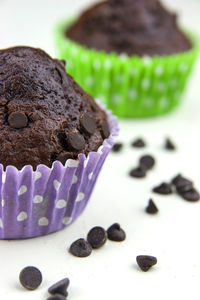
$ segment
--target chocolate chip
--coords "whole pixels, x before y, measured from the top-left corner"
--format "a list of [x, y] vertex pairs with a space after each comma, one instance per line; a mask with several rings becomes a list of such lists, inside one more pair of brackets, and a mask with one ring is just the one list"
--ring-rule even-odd
[[103, 139], [105, 139], [109, 137], [110, 133], [109, 126], [108, 128], [108, 124], [105, 120], [102, 124], [102, 128], [101, 132]]
[[91, 246], [87, 241], [82, 238], [79, 239], [72, 243], [69, 250], [71, 254], [75, 255], [73, 256], [82, 257], [86, 257], [90, 255], [92, 251], [92, 247]]
[[180, 174], [177, 175], [177, 176], [173, 178], [171, 182], [176, 186], [180, 185], [184, 185], [188, 183], [192, 183], [193, 182], [189, 180], [184, 177]]
[[153, 201], [154, 200], [150, 199], [147, 207], [146, 208], [146, 212], [150, 214], [156, 214], [158, 212], [158, 208], [157, 207]]
[[129, 173], [129, 174], [131, 177], [140, 178], [144, 178], [146, 176], [146, 172], [143, 168], [139, 167], [132, 169]]
[[54, 295], [49, 297], [47, 300], [66, 300], [66, 297], [62, 295], [58, 294], [56, 294]]
[[49, 286], [48, 292], [53, 295], [55, 294], [59, 294], [65, 296], [65, 298], [68, 294], [67, 289], [69, 285], [70, 282], [68, 278], [65, 278], [61, 280], [54, 284], [50, 287]]
[[141, 269], [141, 270], [145, 272], [149, 270], [151, 267], [157, 263], [157, 258], [153, 256], [145, 255], [140, 255], [136, 257], [136, 260], [138, 265]]
[[114, 224], [110, 226], [107, 230], [107, 235], [109, 240], [120, 242], [120, 241], [124, 241], [126, 237], [126, 235], [124, 231], [120, 226], [118, 223], [114, 223]]
[[80, 150], [84, 149], [85, 145], [85, 141], [83, 136], [81, 134], [77, 133], [70, 133], [68, 134], [67, 135], [67, 139], [69, 146], [75, 150], [79, 151]]
[[115, 143], [112, 149], [113, 152], [120, 152], [123, 146], [123, 144], [121, 143]]
[[172, 151], [177, 149], [176, 148], [172, 141], [168, 138], [167, 138], [165, 142], [165, 146], [164, 144], [165, 149]]
[[144, 141], [140, 138], [138, 139], [137, 139], [134, 141], [133, 141], [131, 145], [133, 146], [131, 147], [140, 148], [144, 148], [146, 145]]
[[95, 119], [93, 118], [87, 113], [88, 114], [83, 115], [80, 120], [80, 123], [81, 127], [86, 134], [92, 135], [96, 130], [96, 128], [97, 128]]
[[181, 197], [188, 201], [193, 202], [200, 200], [200, 195], [198, 191], [194, 188], [191, 189], [191, 190], [181, 193]]
[[144, 169], [145, 170], [150, 170], [155, 164], [155, 159], [150, 155], [145, 155], [141, 157], [139, 161], [140, 167]]
[[172, 188], [170, 184], [166, 183], [163, 183], [158, 186], [154, 188], [153, 187], [153, 192], [160, 194], [166, 195], [171, 194], [172, 194]]
[[107, 234], [103, 227], [95, 226], [97, 227], [92, 228], [89, 232], [87, 236], [87, 240], [92, 247], [92, 248], [96, 249], [99, 248], [104, 245], [107, 239]]
[[29, 266], [25, 268], [20, 272], [19, 278], [21, 285], [25, 288], [29, 290], [34, 290], [37, 288], [38, 288], [42, 281], [42, 275], [40, 271], [40, 270], [35, 267], [31, 266]]
[[56, 160], [60, 161], [64, 166], [67, 160], [68, 159], [73, 159], [73, 155], [69, 152], [65, 153], [61, 153], [57, 156]]
[[11, 127], [16, 129], [20, 129], [26, 127], [28, 123], [28, 119], [25, 113], [21, 112], [14, 112], [10, 114], [8, 118], [8, 122]]
[[185, 178], [181, 175], [180, 174], [176, 176], [172, 181], [172, 182], [175, 186], [178, 193], [180, 194], [188, 191], [192, 189], [193, 187], [193, 182]]

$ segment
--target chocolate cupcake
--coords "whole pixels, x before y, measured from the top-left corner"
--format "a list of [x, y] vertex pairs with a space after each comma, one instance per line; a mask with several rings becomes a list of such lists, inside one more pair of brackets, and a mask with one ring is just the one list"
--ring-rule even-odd
[[26, 47], [16, 47], [0, 51], [0, 141], [1, 145], [0, 154], [0, 187], [1, 191], [0, 226], [0, 238], [26, 238], [46, 234], [60, 229], [74, 220], [84, 209], [102, 165], [113, 144], [112, 138], [117, 134], [117, 127], [115, 119], [95, 102], [92, 97], [85, 93], [65, 71], [65, 62], [50, 58], [43, 50]]
[[[178, 105], [187, 80], [197, 56], [198, 50], [195, 42], [182, 31], [177, 24], [177, 18], [175, 14], [166, 10], [158, 0], [107, 0], [99, 3], [90, 8], [79, 17], [77, 21], [63, 24], [58, 29], [58, 44], [61, 58], [69, 61], [69, 70], [83, 87], [94, 96], [103, 99], [107, 106], [120, 116], [135, 117], [140, 117], [156, 115], [169, 111]], [[81, 71], [84, 70], [84, 77]]]
[[176, 19], [176, 15], [169, 12], [163, 7], [159, 1], [155, 0], [112, 0], [99, 3], [82, 14], [76, 23], [66, 30], [66, 36], [72, 40], [88, 48], [93, 48], [97, 50], [102, 50], [108, 53], [126, 54], [130, 56], [135, 55], [141, 56], [168, 55], [187, 51], [191, 49], [192, 45], [190, 41], [182, 31], [178, 27]]

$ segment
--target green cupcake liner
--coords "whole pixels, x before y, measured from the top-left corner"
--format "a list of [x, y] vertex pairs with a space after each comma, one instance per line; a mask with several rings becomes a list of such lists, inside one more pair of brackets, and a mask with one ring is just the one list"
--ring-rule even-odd
[[145, 117], [156, 116], [173, 110], [181, 101], [181, 97], [184, 91], [189, 76], [192, 70], [199, 53], [199, 43], [192, 38], [194, 47], [186, 52], [169, 56], [141, 57], [135, 56], [129, 57], [125, 55], [118, 55], [114, 53], [108, 54], [104, 52], [86, 48], [74, 42], [66, 37], [64, 33], [67, 27], [73, 23], [72, 19], [59, 25], [56, 29], [56, 40], [60, 59], [67, 60], [67, 72], [72, 75], [82, 88], [94, 97], [99, 99], [118, 116], [123, 117]]

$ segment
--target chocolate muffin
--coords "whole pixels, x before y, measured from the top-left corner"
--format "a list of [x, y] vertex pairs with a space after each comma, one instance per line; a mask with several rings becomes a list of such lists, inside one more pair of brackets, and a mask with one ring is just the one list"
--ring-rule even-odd
[[109, 136], [109, 128], [105, 112], [96, 104], [92, 97], [85, 93], [73, 79], [65, 71], [65, 65], [63, 61], [53, 59], [42, 50], [26, 47], [15, 47], [0, 51], [0, 158], [0, 163], [5, 167], [9, 165], [13, 165], [19, 169], [26, 165], [31, 165], [35, 169], [37, 165], [42, 164], [51, 167], [53, 161], [58, 160], [64, 164], [68, 158], [77, 159], [79, 153], [83, 153], [87, 156], [90, 151], [97, 151], [98, 147], [102, 144], [103, 140]]
[[82, 14], [76, 23], [71, 26], [66, 32], [66, 36], [72, 40], [88, 48], [93, 48], [106, 51], [107, 53], [114, 52], [118, 54], [125, 53], [130, 56], [135, 55], [142, 56], [147, 55], [151, 56], [158, 55], [169, 55], [184, 52], [191, 49], [192, 45], [190, 41], [178, 27], [176, 15], [167, 11], [158, 0], [109, 0], [98, 3]]

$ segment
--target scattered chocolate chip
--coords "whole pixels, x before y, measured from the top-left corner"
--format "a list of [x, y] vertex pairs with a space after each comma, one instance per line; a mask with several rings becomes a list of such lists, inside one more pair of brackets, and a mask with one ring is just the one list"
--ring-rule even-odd
[[153, 201], [154, 200], [150, 199], [147, 207], [146, 208], [146, 212], [150, 214], [156, 214], [158, 212], [158, 208], [157, 207]]
[[157, 263], [157, 258], [153, 256], [144, 255], [140, 255], [136, 257], [136, 260], [138, 265], [141, 269], [141, 270], [145, 272], [149, 270], [151, 267]]
[[85, 114], [81, 117], [80, 122], [81, 127], [84, 131], [87, 134], [91, 135], [95, 132], [96, 128], [97, 128], [95, 119], [91, 117], [87, 112], [86, 114]]
[[64, 166], [65, 164], [67, 159], [73, 159], [73, 155], [69, 152], [65, 153], [61, 153], [57, 156], [56, 160], [60, 161]]
[[193, 187], [193, 182], [185, 178], [181, 175], [180, 174], [178, 175], [172, 180], [172, 184], [174, 184], [176, 188], [177, 192], [181, 194], [181, 193], [191, 190]]
[[68, 278], [65, 278], [61, 280], [54, 284], [50, 287], [49, 286], [48, 292], [53, 295], [58, 294], [62, 295], [63, 296], [67, 297], [68, 294], [67, 289], [69, 285], [70, 281]]
[[103, 227], [95, 226], [97, 227], [92, 228], [89, 232], [87, 236], [87, 240], [92, 247], [92, 248], [96, 249], [99, 248], [104, 245], [107, 239], [107, 234]]
[[129, 174], [131, 177], [140, 178], [144, 178], [146, 176], [146, 172], [143, 168], [139, 167], [132, 169], [129, 173]]
[[109, 137], [110, 133], [109, 126], [108, 128], [108, 124], [105, 120], [102, 124], [102, 128], [101, 132], [103, 139], [105, 139]]
[[155, 164], [155, 159], [150, 155], [145, 155], [141, 157], [139, 161], [140, 167], [144, 169], [145, 170], [150, 170]]
[[66, 297], [62, 295], [58, 294], [56, 294], [54, 295], [49, 297], [47, 300], [66, 300]]
[[110, 226], [107, 230], [107, 235], [109, 240], [120, 242], [120, 241], [124, 241], [126, 237], [126, 235], [124, 231], [120, 226], [118, 223], [114, 223], [114, 224]]
[[146, 145], [144, 141], [140, 138], [136, 139], [136, 140], [132, 142], [131, 146], [137, 148], [144, 148]]
[[176, 148], [173, 142], [168, 138], [167, 138], [165, 142], [165, 146], [164, 144], [165, 149], [172, 151], [177, 149]]
[[29, 290], [34, 290], [37, 288], [38, 288], [42, 281], [42, 275], [40, 271], [40, 270], [35, 267], [31, 266], [27, 266], [29, 267], [25, 267], [20, 273], [19, 278], [21, 285], [25, 288]]
[[86, 257], [90, 255], [92, 251], [92, 247], [91, 246], [87, 241], [82, 238], [79, 239], [72, 243], [69, 250], [71, 254], [75, 255], [73, 256], [82, 257]]
[[115, 143], [112, 149], [113, 152], [120, 152], [123, 146], [123, 144], [121, 143]]
[[85, 145], [85, 141], [83, 136], [81, 134], [77, 133], [70, 133], [68, 134], [67, 135], [67, 139], [69, 146], [75, 150], [79, 151], [80, 150], [84, 149]]
[[176, 189], [177, 193], [181, 194], [191, 190], [193, 187], [193, 183], [191, 182], [186, 182], [188, 183], [184, 182], [186, 183], [182, 184], [181, 183], [176, 186]]
[[11, 127], [16, 129], [20, 129], [26, 127], [28, 123], [28, 119], [25, 113], [21, 112], [14, 112], [10, 114], [8, 118], [8, 122]]
[[166, 195], [171, 194], [172, 194], [172, 188], [170, 184], [166, 183], [163, 183], [158, 186], [154, 188], [153, 187], [153, 192], [160, 194]]
[[193, 202], [200, 200], [200, 195], [198, 191], [194, 188], [191, 189], [191, 190], [184, 192], [183, 192], [180, 194], [182, 198], [183, 198], [188, 201]]

